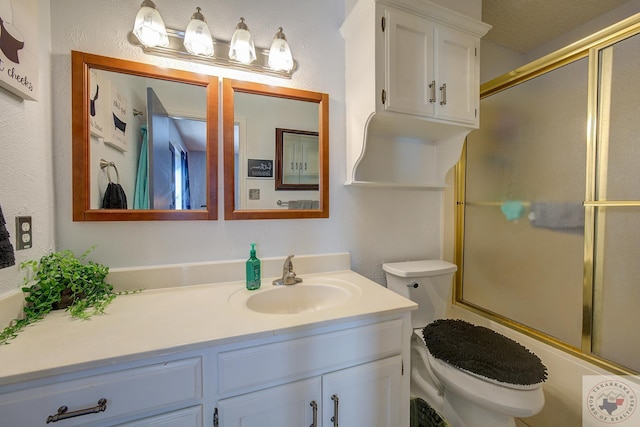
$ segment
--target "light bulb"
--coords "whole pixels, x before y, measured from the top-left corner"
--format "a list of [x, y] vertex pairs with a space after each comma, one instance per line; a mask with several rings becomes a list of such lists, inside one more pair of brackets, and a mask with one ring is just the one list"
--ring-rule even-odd
[[247, 26], [244, 22], [244, 18], [240, 17], [240, 21], [237, 25], [230, 44], [229, 57], [232, 59], [245, 64], [249, 64], [256, 59], [255, 47], [250, 33]]
[[136, 16], [133, 32], [137, 37], [141, 43], [148, 47], [153, 47], [158, 46], [165, 47], [169, 46], [169, 42], [165, 25], [154, 3], [150, 0], [143, 0], [141, 7]]
[[278, 71], [284, 71], [289, 72], [293, 67], [293, 60], [291, 52], [285, 36], [282, 30], [282, 27], [280, 27], [273, 40], [271, 47], [269, 51], [268, 64], [271, 69]]
[[197, 7], [197, 11], [193, 14], [189, 24], [185, 30], [184, 45], [188, 52], [195, 55], [205, 56], [209, 57], [213, 55], [214, 51], [213, 43], [210, 31], [203, 16], [199, 7]]

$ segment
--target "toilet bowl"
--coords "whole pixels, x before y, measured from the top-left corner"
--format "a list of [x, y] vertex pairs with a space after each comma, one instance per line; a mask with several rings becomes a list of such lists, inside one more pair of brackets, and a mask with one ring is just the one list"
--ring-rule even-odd
[[413, 300], [419, 304], [419, 308], [412, 313], [412, 323], [414, 330], [411, 341], [411, 396], [422, 398], [445, 418], [452, 427], [515, 427], [515, 417], [529, 417], [539, 412], [544, 407], [544, 396], [541, 383], [544, 379], [537, 383], [522, 385], [492, 379], [455, 366], [431, 354], [423, 337], [423, 328], [434, 321], [445, 317], [446, 308], [451, 296], [452, 277], [457, 268], [454, 264], [438, 260], [426, 260], [384, 264], [383, 268], [387, 277], [387, 288]]

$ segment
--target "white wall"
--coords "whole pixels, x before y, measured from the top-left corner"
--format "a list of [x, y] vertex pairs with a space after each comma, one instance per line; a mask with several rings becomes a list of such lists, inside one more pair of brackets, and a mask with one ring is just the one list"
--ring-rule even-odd
[[0, 88], [0, 135], [2, 135], [0, 163], [0, 204], [15, 250], [15, 216], [32, 216], [33, 226], [33, 248], [16, 252], [16, 266], [0, 269], [0, 294], [13, 290], [22, 285], [22, 272], [19, 268], [19, 263], [29, 259], [37, 259], [49, 252], [54, 245], [54, 193], [52, 165], [51, 108], [51, 78], [49, 0], [38, 0], [38, 16], [32, 17], [38, 20], [40, 45], [37, 50], [39, 65], [39, 101], [23, 101]]
[[[441, 193], [353, 188], [343, 186], [345, 179], [345, 147], [344, 44], [338, 29], [344, 20], [345, 0], [333, 0], [318, 2], [291, 0], [220, 2], [203, 10], [215, 37], [229, 40], [240, 16], [244, 16], [258, 46], [268, 46], [279, 25], [283, 27], [300, 68], [291, 81], [147, 56], [125, 41], [140, 3], [132, 0], [57, 0], [51, 11], [53, 62], [53, 126], [56, 211], [56, 248], [82, 251], [92, 245], [97, 245], [92, 258], [113, 267], [227, 259], [242, 259], [248, 257], [249, 243], [256, 241], [259, 256], [270, 256], [351, 251], [354, 270], [383, 283], [382, 262], [440, 256], [441, 236]], [[223, 77], [238, 78], [329, 93], [330, 99], [330, 219], [295, 220], [152, 222], [72, 222], [70, 55], [71, 49], [132, 60], [206, 72]], [[183, 28], [199, 3], [194, 1], [155, 0], [168, 26]], [[219, 172], [219, 217], [222, 218], [222, 171]]]

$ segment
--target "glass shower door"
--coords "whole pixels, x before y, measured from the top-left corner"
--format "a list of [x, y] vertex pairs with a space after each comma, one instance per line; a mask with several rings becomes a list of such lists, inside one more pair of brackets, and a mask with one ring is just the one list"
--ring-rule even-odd
[[481, 100], [481, 127], [468, 136], [467, 149], [464, 213], [463, 296], [464, 302], [544, 333], [577, 347], [581, 346], [582, 333], [584, 232], [584, 201], [586, 180], [587, 84], [588, 64], [585, 58]]
[[640, 67], [640, 36], [636, 35], [601, 50], [598, 55], [599, 66], [598, 109], [599, 122], [597, 146], [597, 175], [595, 211], [596, 215], [592, 348], [594, 354], [640, 372], [640, 341], [635, 327], [640, 323], [640, 203], [640, 87], [638, 83], [638, 71]]

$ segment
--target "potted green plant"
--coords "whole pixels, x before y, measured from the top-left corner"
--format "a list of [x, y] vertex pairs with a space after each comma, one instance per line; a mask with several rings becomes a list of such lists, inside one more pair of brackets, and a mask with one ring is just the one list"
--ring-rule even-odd
[[113, 286], [104, 282], [109, 270], [106, 266], [90, 261], [85, 261], [86, 257], [95, 247], [91, 247], [78, 258], [69, 250], [54, 252], [44, 256], [38, 261], [32, 260], [21, 263], [19, 268], [27, 270], [22, 290], [25, 294], [24, 318], [14, 319], [0, 334], [0, 344], [6, 344], [28, 325], [42, 319], [52, 310], [65, 309], [75, 318], [87, 319], [94, 314], [101, 314], [117, 295], [129, 292], [113, 292]]

